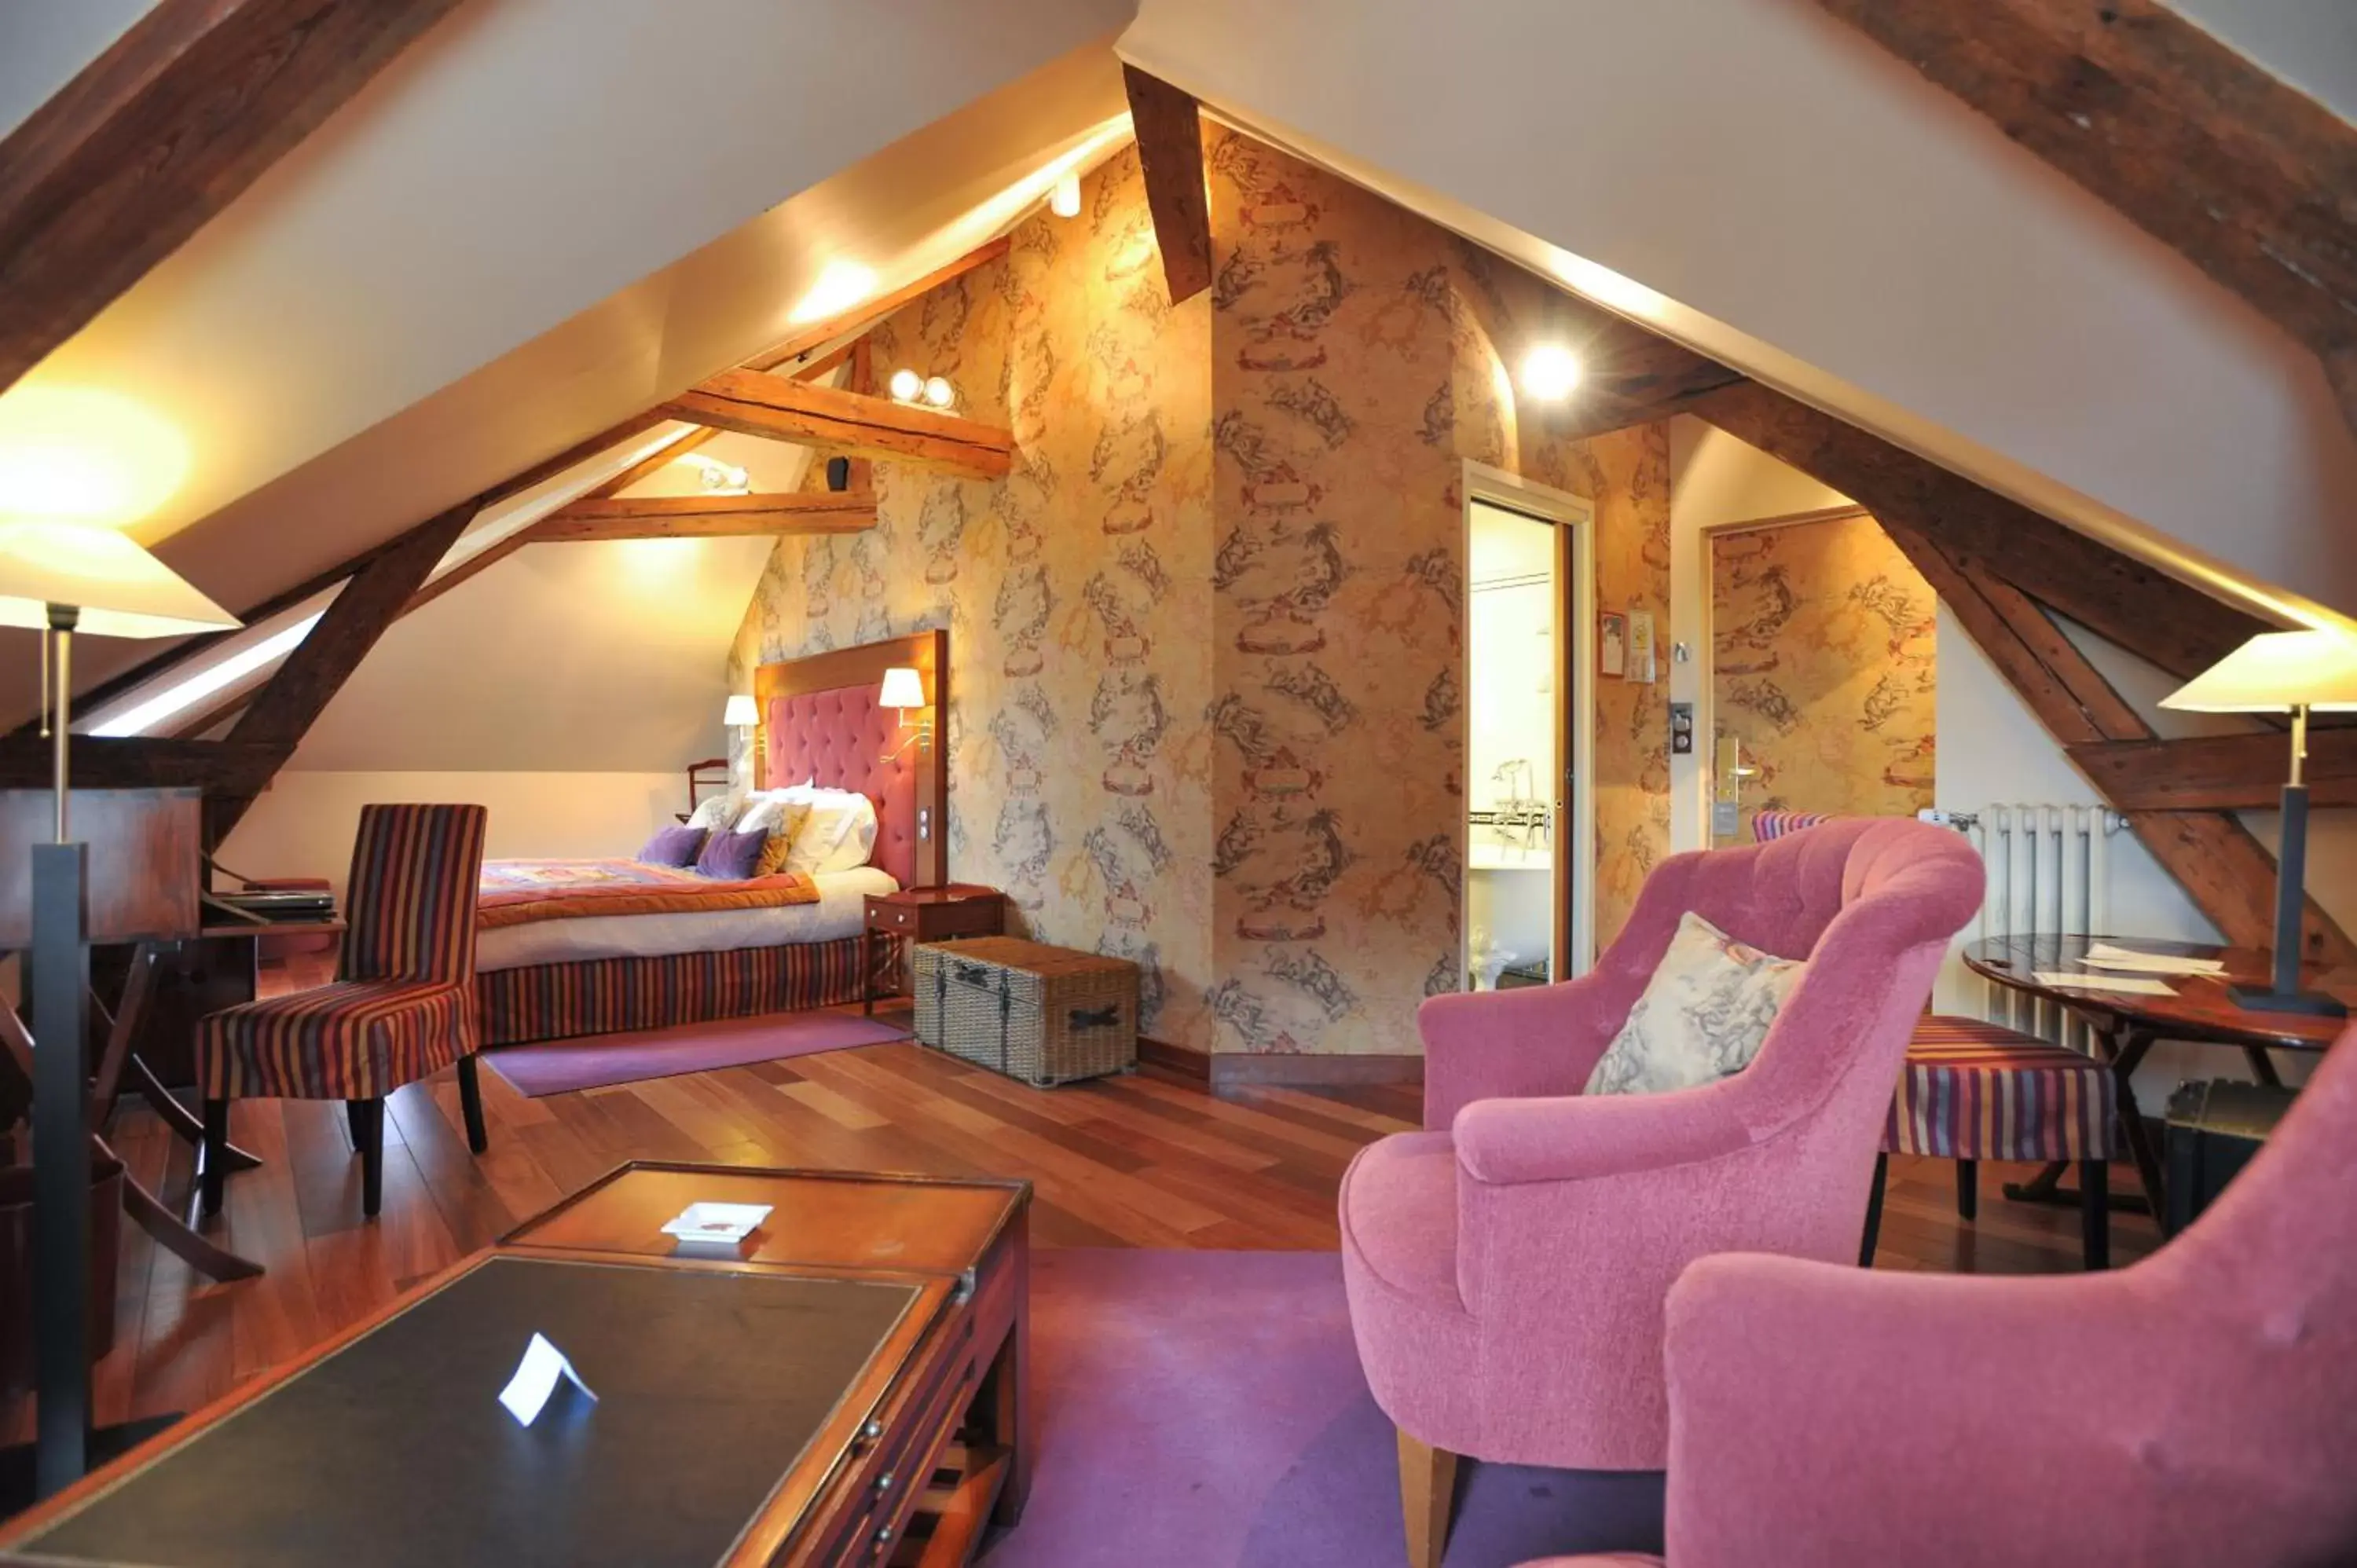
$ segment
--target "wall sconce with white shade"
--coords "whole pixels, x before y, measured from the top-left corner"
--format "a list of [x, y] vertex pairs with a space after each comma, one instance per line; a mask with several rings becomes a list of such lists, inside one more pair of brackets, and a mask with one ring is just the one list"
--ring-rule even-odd
[[2259, 634], [2160, 703], [2165, 709], [2213, 713], [2288, 713], [2291, 718], [2289, 773], [2281, 791], [2281, 824], [2275, 918], [2272, 985], [2268, 988], [2233, 987], [2229, 993], [2244, 1009], [2341, 1016], [2348, 1008], [2335, 997], [2302, 991], [2300, 984], [2308, 790], [2303, 776], [2310, 711], [2357, 712], [2357, 638], [2332, 631], [2311, 629]]
[[[911, 744], [929, 748], [932, 738], [933, 720], [921, 673], [913, 667], [891, 667], [886, 671], [878, 697], [879, 706], [899, 711], [900, 729], [914, 731], [886, 757], [897, 757]], [[913, 710], [918, 715], [912, 724], [909, 714]]]
[[87, 848], [70, 840], [69, 750], [71, 646], [76, 631], [104, 637], [156, 638], [232, 628], [241, 624], [124, 533], [92, 523], [44, 521], [0, 524], [0, 624], [40, 631], [44, 659], [43, 714], [53, 739], [54, 842], [32, 847], [32, 933], [29, 972], [34, 1035], [35, 1281], [38, 1380], [37, 1483], [45, 1496], [79, 1478], [86, 1466], [89, 1415], [86, 1294], [88, 1280], [90, 1170], [86, 1105]]
[[748, 728], [757, 726], [760, 721], [756, 699], [751, 694], [733, 693], [727, 697], [725, 707], [724, 725], [734, 728]]

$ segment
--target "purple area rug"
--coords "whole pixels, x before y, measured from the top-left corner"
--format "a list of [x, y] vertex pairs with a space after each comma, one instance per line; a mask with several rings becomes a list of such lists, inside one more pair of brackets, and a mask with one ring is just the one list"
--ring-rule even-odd
[[547, 1044], [503, 1047], [485, 1052], [482, 1058], [521, 1093], [534, 1098], [909, 1038], [906, 1027], [853, 1014], [819, 1010], [721, 1020], [660, 1029], [581, 1036]]
[[[1041, 1403], [1034, 1487], [1023, 1522], [987, 1551], [986, 1568], [1369, 1568], [1405, 1563], [1393, 1430], [1372, 1401], [1356, 1362], [1337, 1254], [1091, 1250], [1046, 1250], [1034, 1254], [1033, 1386]], [[1658, 1474], [1575, 1473], [1498, 1465], [1466, 1466], [1447, 1568], [1501, 1568], [1563, 1552], [1661, 1551], [1663, 1488]]]

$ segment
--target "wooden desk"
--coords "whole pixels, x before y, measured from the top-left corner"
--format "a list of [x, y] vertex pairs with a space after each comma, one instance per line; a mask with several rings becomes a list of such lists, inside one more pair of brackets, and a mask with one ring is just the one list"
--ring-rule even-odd
[[[737, 1564], [969, 1563], [988, 1521], [1014, 1524], [1027, 1498], [1033, 1444], [1027, 1389], [1028, 1184], [639, 1163], [622, 1167], [309, 1354], [189, 1418], [0, 1531], [0, 1563], [48, 1565], [136, 1561], [158, 1568], [269, 1568], [330, 1556], [344, 1568], [463, 1568], [477, 1563], [619, 1564], [683, 1560]], [[529, 1337], [525, 1324], [544, 1324], [599, 1397], [594, 1404], [563, 1392], [533, 1428], [519, 1428], [491, 1402]], [[681, 1257], [659, 1224], [697, 1199], [774, 1204], [769, 1221], [733, 1257]]]
[[[2086, 1023], [2115, 1079], [2122, 1132], [2156, 1220], [2166, 1221], [2161, 1158], [2140, 1113], [2130, 1079], [2155, 1043], [2166, 1039], [2238, 1049], [2261, 1083], [2281, 1082], [2269, 1056], [2272, 1051], [2322, 1052], [2349, 1025], [2345, 1019], [2244, 1009], [2227, 994], [2230, 984], [2266, 984], [2271, 973], [2271, 956], [2263, 950], [2146, 939], [2035, 935], [1986, 940], [1967, 945], [1962, 956], [1969, 970], [1996, 984], [2047, 1000]], [[2225, 967], [2220, 975], [2160, 977], [2171, 987], [2168, 995], [2079, 989], [2040, 983], [2038, 972], [2104, 972], [2083, 970], [2078, 961], [2100, 940], [2142, 950], [2222, 961]], [[2007, 1187], [2008, 1198], [2075, 1201], [2057, 1185], [2066, 1165], [2050, 1165], [2032, 1182]], [[2357, 1002], [2357, 975], [2309, 968], [2303, 983]]]

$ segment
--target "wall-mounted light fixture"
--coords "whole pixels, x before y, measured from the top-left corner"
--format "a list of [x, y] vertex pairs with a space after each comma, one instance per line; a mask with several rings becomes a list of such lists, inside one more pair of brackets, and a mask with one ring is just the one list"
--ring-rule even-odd
[[937, 375], [927, 379], [922, 389], [922, 400], [928, 405], [940, 411], [952, 407], [956, 400], [955, 388], [946, 378]]
[[748, 469], [699, 453], [685, 453], [673, 460], [692, 469], [697, 476], [699, 487], [705, 494], [741, 495], [751, 493]]
[[1058, 218], [1068, 219], [1077, 217], [1081, 207], [1080, 183], [1078, 173], [1067, 173], [1059, 178], [1051, 189], [1049, 200], [1049, 210]]
[[[896, 757], [911, 744], [930, 747], [932, 736], [932, 716], [921, 673], [912, 667], [892, 667], [886, 670], [878, 700], [880, 706], [899, 711], [899, 725], [904, 731], [913, 731], [886, 757]], [[918, 715], [912, 722], [910, 715], [912, 711]]]
[[936, 375], [926, 378], [911, 368], [902, 367], [893, 371], [887, 383], [889, 395], [897, 402], [942, 410], [954, 406], [957, 397], [955, 387], [946, 377]]
[[1558, 401], [1569, 394], [1578, 384], [1583, 375], [1581, 362], [1568, 349], [1557, 345], [1543, 345], [1529, 351], [1523, 363], [1519, 382], [1525, 392], [1543, 401]]
[[743, 693], [731, 693], [726, 700], [724, 715], [724, 725], [732, 728], [750, 728], [758, 725], [759, 722], [758, 707], [754, 696]]

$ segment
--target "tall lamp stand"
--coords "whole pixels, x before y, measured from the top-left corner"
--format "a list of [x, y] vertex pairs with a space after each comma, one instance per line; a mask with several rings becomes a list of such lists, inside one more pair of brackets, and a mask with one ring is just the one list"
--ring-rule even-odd
[[88, 1333], [91, 1171], [85, 1049], [87, 1024], [86, 846], [70, 841], [68, 750], [70, 649], [79, 613], [73, 607], [49, 605], [48, 635], [52, 640], [55, 841], [32, 850], [33, 926], [29, 972], [34, 1035], [35, 1302], [37, 1416], [36, 1486], [44, 1498], [80, 1479], [86, 1467], [90, 1412]]
[[2300, 974], [2303, 947], [2304, 870], [2309, 791], [2304, 780], [2309, 707], [2303, 703], [2291, 707], [2291, 763], [2288, 779], [2280, 791], [2281, 825], [2274, 925], [2273, 972], [2269, 987], [2230, 987], [2231, 997], [2245, 1009], [2328, 1016], [2345, 1016], [2347, 1006], [2334, 996], [2301, 990]]

